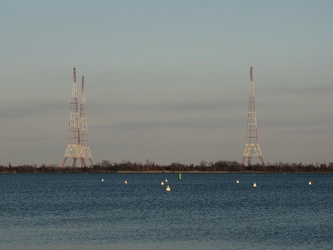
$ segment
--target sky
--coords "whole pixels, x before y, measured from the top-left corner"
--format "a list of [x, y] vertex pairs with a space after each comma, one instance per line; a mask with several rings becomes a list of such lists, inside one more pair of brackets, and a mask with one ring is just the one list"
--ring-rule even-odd
[[266, 163], [286, 162], [293, 163], [333, 163], [333, 44], [333, 0], [280, 0], [225, 1], [219, 0], [93, 0], [30, 0], [0, 0], [0, 86], [0, 165], [36, 164], [62, 164], [67, 143], [73, 67], [76, 67], [78, 80], [84, 75], [85, 80], [89, 134], [89, 143], [94, 163], [130, 161], [144, 163], [148, 161], [163, 165], [177, 162], [185, 164], [198, 164], [202, 161], [213, 162], [221, 160], [241, 162], [245, 145], [250, 66], [253, 66], [256, 111], [258, 126], [259, 143]]

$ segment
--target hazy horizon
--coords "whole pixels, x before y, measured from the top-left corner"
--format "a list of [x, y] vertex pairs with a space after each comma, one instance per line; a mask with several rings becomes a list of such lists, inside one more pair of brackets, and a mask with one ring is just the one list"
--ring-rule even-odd
[[253, 69], [259, 141], [265, 162], [291, 162], [314, 163], [332, 162], [333, 120], [332, 104], [333, 32], [333, 1], [213, 1], [186, 0], [180, 1], [125, 0], [119, 1], [0, 1], [1, 40], [0, 78], [2, 89], [0, 96], [1, 141], [0, 164], [56, 164], [61, 165], [67, 144], [73, 66], [77, 71], [77, 79], [85, 76], [89, 138], [89, 144], [95, 164], [104, 160], [112, 162], [130, 161], [144, 163], [147, 159], [161, 165], [176, 162], [187, 164], [197, 164], [201, 161], [213, 162], [221, 160], [241, 162], [245, 145], [250, 65]]

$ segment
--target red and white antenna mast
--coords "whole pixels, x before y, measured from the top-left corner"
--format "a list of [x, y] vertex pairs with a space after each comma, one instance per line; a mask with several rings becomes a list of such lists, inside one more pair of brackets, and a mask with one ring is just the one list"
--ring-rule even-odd
[[247, 157], [248, 160], [248, 166], [252, 165], [251, 164], [252, 157], [254, 156], [258, 157], [262, 165], [264, 166], [264, 162], [263, 158], [258, 141], [258, 133], [256, 115], [255, 106], [254, 93], [253, 72], [253, 68], [251, 65], [250, 72], [250, 93], [248, 107], [247, 129], [246, 134], [246, 141], [245, 148], [242, 160], [242, 165]]
[[80, 115], [80, 119], [81, 123], [80, 128], [80, 136], [81, 154], [81, 158], [80, 156], [81, 162], [81, 166], [86, 166], [85, 159], [88, 159], [90, 163], [90, 166], [93, 166], [92, 155], [90, 149], [88, 145], [88, 126], [86, 110], [86, 102], [85, 89], [84, 76], [82, 76], [82, 86], [81, 91], [82, 97], [81, 95]]
[[76, 167], [76, 163], [77, 159], [81, 159], [81, 167], [86, 166], [84, 158], [88, 158], [90, 160], [91, 166], [93, 165], [92, 160], [90, 149], [87, 145], [88, 139], [88, 128], [87, 123], [85, 94], [84, 87], [84, 78], [82, 78], [82, 96], [80, 110], [80, 115], [78, 109], [78, 99], [76, 77], [76, 70], [74, 67], [73, 72], [73, 83], [72, 87], [71, 108], [70, 119], [69, 123], [68, 136], [68, 143], [62, 165], [63, 168], [68, 158], [73, 158], [72, 167]]

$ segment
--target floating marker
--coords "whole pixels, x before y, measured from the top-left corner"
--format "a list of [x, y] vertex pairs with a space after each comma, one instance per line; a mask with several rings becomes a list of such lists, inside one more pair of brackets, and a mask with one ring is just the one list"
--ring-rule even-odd
[[312, 185], [312, 181], [308, 181], [310, 182], [307, 184]]
[[235, 182], [238, 184], [241, 182], [238, 180]]
[[171, 189], [169, 185], [168, 186], [167, 184], [166, 190], [168, 193]]
[[168, 181], [168, 179], [165, 179], [166, 184]]
[[161, 185], [162, 186], [164, 186], [164, 182], [162, 180]]
[[253, 188], [256, 188], [257, 186], [256, 182], [253, 183]]
[[127, 179], [126, 181], [125, 179], [124, 184], [128, 184]]
[[180, 173], [178, 173], [178, 180], [181, 180], [182, 176], [182, 174]]
[[101, 182], [104, 182], [104, 179], [102, 177]]

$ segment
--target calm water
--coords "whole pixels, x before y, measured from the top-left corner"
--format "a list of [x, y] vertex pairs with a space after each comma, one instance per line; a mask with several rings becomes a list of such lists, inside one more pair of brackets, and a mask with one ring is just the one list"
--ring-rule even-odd
[[[328, 174], [183, 174], [181, 182], [177, 180], [177, 174], [18, 174], [2, 174], [0, 178], [0, 249], [186, 249], [333, 249], [333, 175]], [[168, 192], [159, 183], [167, 178], [172, 192]], [[253, 182], [257, 182], [257, 188], [252, 187]], [[309, 180], [313, 182], [312, 186], [308, 185]], [[236, 184], [236, 179], [240, 180], [240, 184]], [[129, 181], [126, 186], [124, 180]]]

